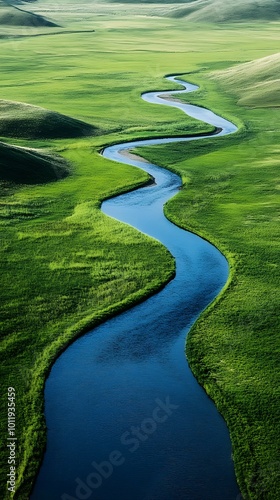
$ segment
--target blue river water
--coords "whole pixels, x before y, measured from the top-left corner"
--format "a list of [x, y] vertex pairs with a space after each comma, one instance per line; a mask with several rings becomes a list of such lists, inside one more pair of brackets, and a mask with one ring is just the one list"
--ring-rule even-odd
[[[133, 141], [108, 147], [102, 152], [106, 158], [138, 167], [148, 172], [155, 180], [154, 184], [108, 200], [102, 204], [103, 212], [161, 241], [176, 259], [176, 277], [161, 291], [139, 305], [105, 322], [74, 342], [55, 362], [45, 386], [45, 413], [47, 425], [47, 450], [30, 499], [39, 500], [236, 500], [239, 494], [234, 472], [229, 435], [225, 422], [192, 374], [185, 356], [185, 341], [188, 330], [208, 304], [216, 297], [227, 281], [229, 269], [225, 257], [210, 243], [172, 224], [163, 215], [163, 204], [178, 192], [182, 181], [177, 175], [128, 153], [133, 147], [182, 141], [201, 140], [200, 136]], [[217, 127], [218, 131], [212, 138], [235, 132], [236, 126], [206, 109], [166, 99], [167, 91], [142, 94], [143, 99], [152, 104], [162, 104], [178, 108], [187, 114]], [[184, 89], [173, 94], [194, 91], [197, 87], [173, 77], [167, 77], [172, 82], [182, 83]]]

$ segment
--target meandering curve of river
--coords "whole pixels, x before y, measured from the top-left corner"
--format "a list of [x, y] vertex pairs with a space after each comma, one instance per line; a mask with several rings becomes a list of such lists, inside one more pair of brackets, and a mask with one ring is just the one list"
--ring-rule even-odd
[[[235, 478], [228, 431], [224, 421], [190, 371], [184, 352], [186, 333], [202, 311], [217, 295], [225, 284], [228, 276], [228, 263], [222, 254], [208, 242], [172, 224], [163, 215], [163, 204], [178, 192], [182, 181], [177, 175], [137, 157], [126, 155], [127, 151], [137, 146], [183, 141], [199, 140], [203, 137], [187, 137], [134, 141], [107, 147], [102, 154], [107, 158], [142, 168], [155, 178], [154, 184], [108, 200], [101, 205], [106, 214], [129, 224], [162, 242], [176, 258], [176, 277], [161, 291], [141, 304], [107, 321], [73, 343], [55, 362], [45, 386], [45, 412], [48, 431], [45, 457], [32, 494], [31, 500], [236, 500], [239, 493]], [[217, 127], [220, 131], [213, 138], [234, 132], [237, 127], [206, 109], [166, 99], [166, 91], [142, 94], [145, 101], [179, 108], [187, 114]], [[175, 93], [189, 92], [198, 88], [175, 77], [168, 77], [170, 81], [182, 84], [184, 89]]]

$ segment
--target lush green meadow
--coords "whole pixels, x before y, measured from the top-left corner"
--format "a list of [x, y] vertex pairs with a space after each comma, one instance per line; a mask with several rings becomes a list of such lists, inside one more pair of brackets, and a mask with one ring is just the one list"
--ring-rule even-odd
[[140, 151], [145, 157], [178, 171], [186, 180], [186, 187], [178, 196], [168, 203], [165, 210], [167, 217], [182, 227], [192, 230], [213, 242], [225, 253], [231, 265], [231, 275], [227, 290], [219, 299], [219, 306], [215, 303], [204, 313], [190, 333], [187, 342], [187, 354], [192, 370], [207, 392], [213, 399], [229, 425], [238, 480], [245, 498], [272, 499], [279, 497], [279, 438], [280, 434], [279, 383], [279, 242], [279, 141], [280, 131], [278, 110], [266, 111], [260, 115], [259, 110], [237, 110], [234, 102], [220, 96], [217, 104], [216, 86], [199, 75], [196, 80], [207, 89], [204, 99], [201, 91], [202, 103], [230, 115], [237, 112], [247, 125], [234, 137], [219, 138], [217, 142], [206, 140], [198, 144], [178, 144], [169, 148], [163, 147]]
[[[156, 291], [174, 275], [174, 261], [163, 246], [132, 229], [104, 216], [100, 210], [101, 200], [113, 194], [127, 190], [149, 180], [142, 171], [106, 160], [98, 153], [104, 145], [133, 138], [199, 133], [210, 128], [183, 115], [180, 111], [143, 102], [140, 96], [143, 91], [171, 88], [163, 76], [170, 73], [186, 73], [186, 78], [201, 85], [201, 90], [190, 98], [232, 119], [241, 129], [235, 136], [192, 144], [177, 144], [145, 151], [145, 155], [180, 172], [187, 181], [183, 190], [166, 208], [166, 214], [175, 222], [208, 238], [224, 251], [232, 264], [231, 281], [219, 304], [204, 314], [191, 333], [188, 350], [192, 368], [227, 420], [232, 437], [237, 474], [245, 498], [277, 498], [279, 485], [276, 445], [279, 440], [277, 406], [276, 356], [279, 345], [276, 338], [277, 234], [279, 230], [276, 208], [279, 179], [278, 173], [279, 109], [249, 109], [237, 105], [230, 86], [211, 73], [234, 64], [274, 54], [279, 36], [279, 24], [230, 25], [217, 28], [213, 25], [186, 25], [186, 21], [149, 15], [149, 6], [121, 7], [86, 3], [85, 11], [76, 11], [71, 2], [51, 3], [42, 0], [29, 6], [62, 27], [63, 34], [50, 36], [36, 27], [16, 31], [15, 26], [3, 28], [8, 38], [0, 39], [1, 100], [28, 103], [55, 113], [56, 132], [61, 127], [61, 139], [50, 137], [46, 112], [38, 114], [39, 134], [15, 138], [6, 130], [2, 142], [35, 149], [38, 182], [33, 185], [23, 166], [30, 168], [30, 150], [3, 147], [10, 160], [8, 178], [2, 175], [0, 206], [1, 212], [1, 297], [2, 309], [1, 374], [4, 391], [1, 409], [1, 468], [2, 498], [6, 493], [6, 387], [13, 386], [17, 392], [17, 419], [19, 490], [14, 498], [27, 499], [44, 448], [43, 385], [51, 364], [66, 345], [90, 327]], [[67, 138], [59, 121], [62, 115], [91, 125], [92, 135], [81, 125], [80, 137]], [[22, 118], [22, 105], [4, 108], [16, 126]], [[14, 157], [22, 150], [22, 178], [18, 174]], [[96, 32], [66, 33], [83, 29]], [[154, 6], [153, 13], [159, 13], [161, 6]]]

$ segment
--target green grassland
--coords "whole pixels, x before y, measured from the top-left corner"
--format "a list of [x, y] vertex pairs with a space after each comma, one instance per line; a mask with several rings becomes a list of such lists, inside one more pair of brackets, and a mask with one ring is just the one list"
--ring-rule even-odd
[[[226, 0], [164, 0], [160, 2], [157, 0], [141, 0], [140, 2], [133, 0], [124, 0], [120, 3], [119, 0], [110, 0], [114, 3], [123, 4], [143, 5], [147, 4], [152, 6], [156, 4], [161, 5], [162, 11], [165, 15], [177, 18], [184, 18], [189, 22], [225, 23], [234, 22], [242, 22], [257, 20], [264, 20], [273, 21], [280, 18], [280, 5], [278, 0], [236, 0], [234, 3]], [[87, 0], [87, 2], [96, 3], [91, 0]], [[70, 0], [62, 0], [69, 3]]]
[[188, 2], [186, 7], [177, 6], [170, 11], [170, 15], [177, 18], [184, 17], [187, 21], [200, 22], [212, 22], [216, 23], [233, 22], [240, 22], [256, 20], [274, 20], [280, 18], [280, 5], [278, 0], [237, 0], [234, 2], [230, 2], [223, 0], [196, 0], [190, 3]]
[[[224, 251], [231, 263], [231, 281], [220, 302], [205, 313], [192, 331], [188, 346], [188, 355], [194, 372], [227, 420], [232, 438], [237, 475], [245, 499], [276, 499], [279, 495], [276, 448], [279, 441], [277, 406], [276, 355], [278, 350], [276, 316], [277, 261], [275, 256], [279, 226], [276, 209], [279, 180], [278, 171], [279, 111], [276, 105], [268, 109], [241, 106], [243, 80], [240, 80], [240, 97], [226, 80], [229, 67], [274, 54], [280, 30], [277, 23], [230, 25], [227, 30], [208, 25], [186, 25], [186, 19], [172, 19], [155, 15], [162, 6], [122, 7], [86, 2], [84, 10], [77, 11], [71, 2], [52, 3], [41, 0], [24, 7], [52, 19], [67, 30], [92, 29], [96, 32], [56, 35], [31, 37], [39, 29], [31, 27], [21, 39], [2, 39], [0, 57], [1, 71], [1, 100], [21, 104], [7, 114], [15, 124], [26, 103], [52, 111], [55, 124], [62, 114], [92, 127], [92, 135], [84, 134], [70, 139], [61, 132], [61, 139], [50, 137], [45, 121], [38, 136], [22, 135], [12, 139], [3, 133], [1, 148], [7, 154], [7, 163], [1, 164], [1, 299], [2, 307], [1, 376], [3, 387], [14, 386], [17, 391], [17, 425], [19, 469], [18, 491], [14, 498], [27, 499], [44, 448], [43, 393], [44, 380], [57, 355], [77, 336], [106, 318], [142, 299], [158, 289], [174, 275], [174, 261], [162, 245], [131, 228], [106, 217], [100, 211], [101, 199], [149, 181], [147, 174], [128, 166], [115, 164], [100, 156], [99, 151], [105, 145], [134, 138], [199, 133], [212, 128], [184, 116], [179, 110], [144, 103], [140, 96], [142, 91], [170, 89], [170, 83], [163, 79], [164, 74], [188, 72], [186, 78], [201, 85], [198, 93], [184, 98], [209, 107], [236, 122], [241, 131], [230, 137], [145, 150], [145, 155], [180, 172], [186, 181], [184, 189], [166, 206], [166, 213], [176, 224], [202, 234]], [[11, 498], [5, 494], [6, 463], [6, 404], [4, 393], [1, 409], [2, 498]], [[36, 184], [31, 184], [29, 155], [35, 156]], [[22, 173], [18, 175], [16, 167], [19, 153], [22, 157]], [[32, 113], [35, 129], [41, 118]], [[271, 81], [278, 79], [272, 72]]]
[[43, 152], [34, 148], [26, 148], [19, 146], [11, 146], [0, 142], [0, 183], [2, 190], [2, 194], [9, 191], [12, 186], [27, 184], [41, 184], [64, 178], [69, 174], [69, 169], [67, 163], [59, 156]]
[[7, 25], [21, 27], [54, 27], [57, 25], [50, 21], [39, 15], [34, 14], [30, 12], [27, 12], [18, 7], [11, 5], [4, 0], [0, 0], [0, 25]]
[[224, 89], [230, 90], [238, 99], [237, 104], [253, 107], [274, 108], [280, 106], [280, 52], [270, 56], [245, 63], [237, 65], [227, 70], [214, 72], [213, 77], [219, 80]]
[[102, 132], [92, 125], [86, 123], [61, 114], [28, 104], [4, 100], [0, 100], [0, 136], [33, 139], [44, 139], [67, 138], [94, 135], [99, 134]]
[[[220, 88], [210, 81], [211, 74], [202, 72], [196, 75], [195, 81], [201, 85], [201, 90], [194, 96], [183, 96], [187, 100], [199, 103], [228, 116], [238, 116], [243, 122], [239, 132], [235, 136], [220, 138], [216, 142], [205, 140], [201, 143], [179, 144], [171, 147], [141, 148], [141, 155], [159, 164], [176, 170], [187, 180], [185, 189], [165, 206], [166, 216], [180, 226], [200, 234], [216, 244], [226, 255], [231, 265], [231, 275], [227, 290], [219, 300], [219, 308], [214, 304], [203, 314], [190, 333], [187, 343], [187, 354], [192, 370], [207, 392], [213, 399], [229, 425], [237, 476], [244, 498], [274, 499], [279, 497], [279, 440], [280, 436], [279, 379], [279, 261], [279, 139], [280, 135], [278, 97], [276, 92], [274, 109], [263, 109], [271, 107], [271, 92], [268, 91], [268, 102], [261, 86], [258, 104], [262, 110], [237, 107], [235, 98], [229, 98], [230, 94], [242, 96], [241, 88], [236, 87], [233, 78], [224, 97], [228, 75], [232, 75], [237, 69], [247, 83], [254, 86], [256, 74], [250, 81], [251, 68], [257, 66], [262, 73], [262, 60], [252, 64], [243, 64], [229, 70], [214, 73], [222, 83]], [[247, 85], [243, 92], [251, 92]]]

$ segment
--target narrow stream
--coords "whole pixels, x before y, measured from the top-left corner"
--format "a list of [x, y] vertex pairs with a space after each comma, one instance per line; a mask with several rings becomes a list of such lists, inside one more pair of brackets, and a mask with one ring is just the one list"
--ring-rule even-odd
[[[148, 172], [155, 178], [155, 184], [108, 200], [101, 205], [104, 213], [126, 223], [159, 240], [167, 247], [176, 259], [176, 276], [163, 290], [139, 305], [107, 321], [73, 343], [58, 359], [52, 369], [45, 388], [45, 412], [48, 430], [46, 454], [31, 497], [32, 500], [236, 500], [239, 493], [235, 478], [228, 431], [224, 421], [191, 373], [184, 352], [186, 334], [203, 309], [216, 297], [226, 282], [229, 270], [227, 261], [221, 253], [208, 242], [172, 224], [163, 215], [163, 204], [178, 192], [182, 182], [178, 176], [162, 168], [125, 153], [136, 146], [161, 144], [171, 142], [199, 140], [203, 137], [142, 140], [111, 146], [104, 150], [103, 155], [107, 158], [139, 167]], [[234, 125], [206, 109], [166, 99], [166, 91], [142, 94], [145, 101], [179, 108], [187, 114], [221, 129], [213, 138], [237, 131]], [[169, 81], [181, 83], [185, 88], [175, 93], [194, 91], [197, 87], [170, 76]]]

